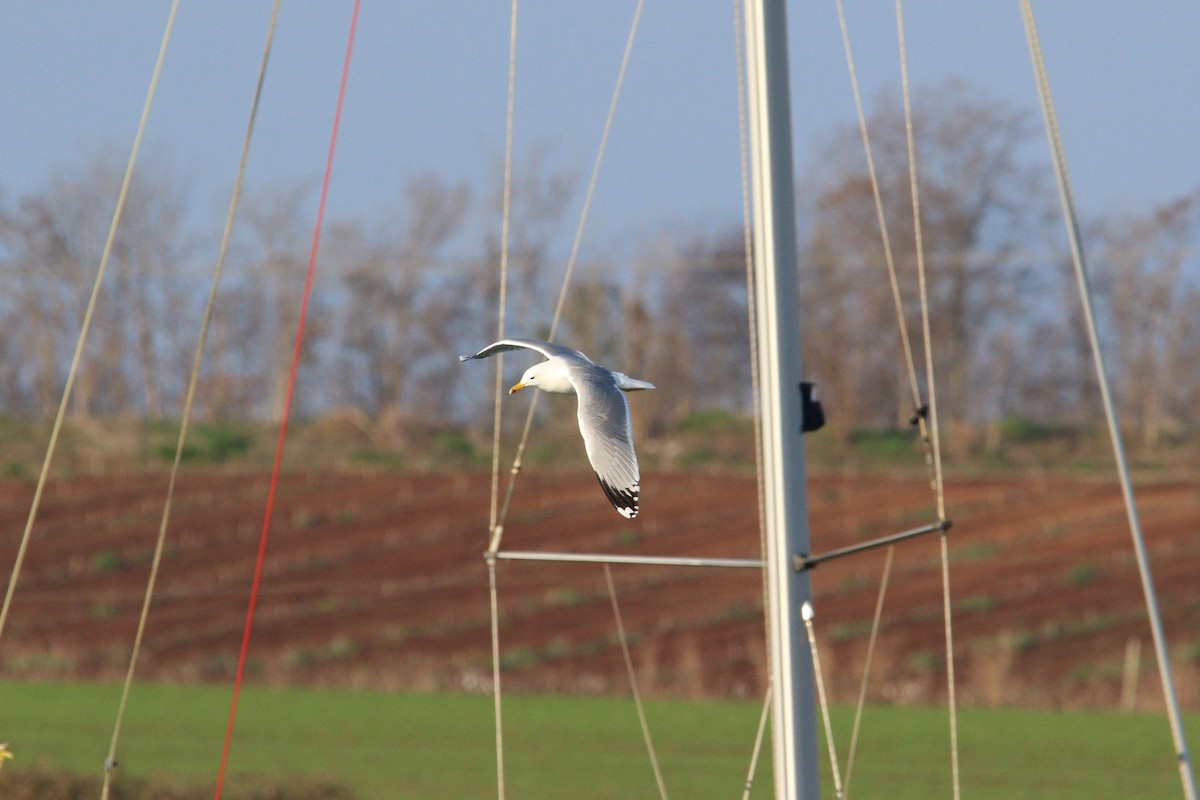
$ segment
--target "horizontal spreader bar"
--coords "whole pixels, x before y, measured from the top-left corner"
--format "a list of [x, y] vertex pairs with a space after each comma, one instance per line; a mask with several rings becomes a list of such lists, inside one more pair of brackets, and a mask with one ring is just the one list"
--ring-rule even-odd
[[756, 559], [703, 558], [656, 556], [620, 555], [518, 551], [500, 551], [495, 553], [496, 559], [553, 562], [569, 562], [656, 565], [703, 567], [748, 568], [762, 569], [763, 561]]
[[950, 520], [945, 520], [895, 534], [871, 540], [866, 542], [837, 549], [813, 556], [798, 555], [795, 559], [795, 566], [797, 571], [808, 570], [823, 562], [854, 554], [887, 545], [893, 544], [933, 532], [950, 530], [952, 524]]
[[[758, 559], [710, 558], [663, 556], [622, 555], [522, 551], [499, 551], [494, 554], [497, 560], [652, 565], [761, 569], [764, 563]], [[812, 556], [796, 556], [796, 570], [810, 569], [821, 563], [886, 545], [893, 544], [933, 532], [950, 530], [952, 522], [943, 521]]]

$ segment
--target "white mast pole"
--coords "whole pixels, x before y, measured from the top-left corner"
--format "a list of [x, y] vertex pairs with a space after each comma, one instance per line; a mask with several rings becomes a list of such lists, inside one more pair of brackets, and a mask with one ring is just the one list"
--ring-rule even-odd
[[816, 721], [812, 662], [800, 612], [811, 593], [808, 572], [796, 570], [796, 558], [809, 553], [805, 472], [801, 424], [797, 266], [785, 0], [746, 0], [746, 42], [754, 229], [754, 267], [757, 320], [756, 343], [760, 366], [760, 413], [762, 421], [769, 657], [772, 693], [774, 783], [776, 800], [818, 800]]

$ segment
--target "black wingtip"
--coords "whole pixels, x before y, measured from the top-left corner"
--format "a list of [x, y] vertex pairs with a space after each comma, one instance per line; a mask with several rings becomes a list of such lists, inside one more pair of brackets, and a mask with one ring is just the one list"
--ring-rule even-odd
[[628, 519], [634, 519], [639, 514], [639, 485], [636, 481], [631, 489], [619, 489], [608, 484], [597, 473], [597, 478], [608, 499], [620, 514]]

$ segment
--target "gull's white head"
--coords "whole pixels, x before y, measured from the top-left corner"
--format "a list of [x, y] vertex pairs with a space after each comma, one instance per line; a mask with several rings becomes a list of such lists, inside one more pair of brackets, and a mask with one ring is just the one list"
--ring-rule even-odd
[[529, 387], [536, 387], [538, 384], [538, 380], [541, 364], [530, 367], [526, 370], [519, 381], [509, 389], [509, 395], [513, 394], [522, 389]]
[[574, 388], [568, 377], [566, 368], [561, 362], [555, 359], [551, 359], [534, 365], [527, 369], [520, 380], [508, 390], [510, 395], [524, 388], [535, 387], [547, 392], [562, 393], [574, 393]]

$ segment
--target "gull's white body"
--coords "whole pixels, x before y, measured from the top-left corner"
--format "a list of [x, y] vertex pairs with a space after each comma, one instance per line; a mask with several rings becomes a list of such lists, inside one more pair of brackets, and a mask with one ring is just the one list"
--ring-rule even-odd
[[652, 389], [654, 384], [634, 379], [596, 364], [577, 350], [536, 340], [511, 338], [498, 341], [471, 356], [460, 356], [460, 360], [481, 359], [508, 350], [529, 349], [542, 354], [548, 359], [527, 369], [519, 382], [510, 389], [510, 394], [529, 386], [553, 393], [578, 395], [578, 419], [588, 458], [607, 496], [619, 513], [628, 518], [635, 518], [639, 509], [640, 478], [633, 444], [629, 407], [623, 392]]

